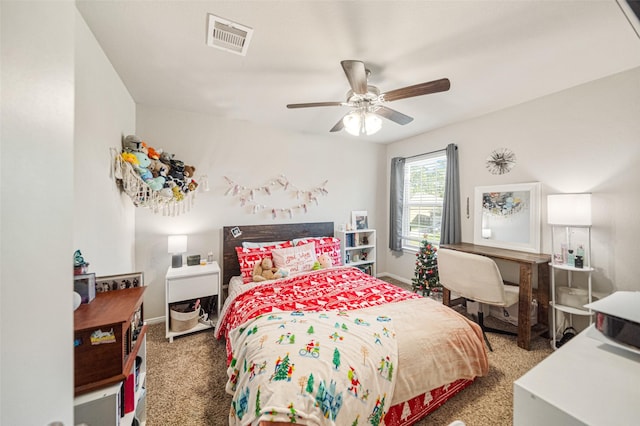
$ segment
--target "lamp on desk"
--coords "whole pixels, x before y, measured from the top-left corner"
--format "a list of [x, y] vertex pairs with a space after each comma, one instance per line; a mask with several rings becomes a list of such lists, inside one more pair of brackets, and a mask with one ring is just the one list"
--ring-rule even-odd
[[168, 237], [168, 253], [172, 255], [172, 268], [178, 268], [182, 267], [182, 254], [187, 251], [187, 235], [173, 235]]

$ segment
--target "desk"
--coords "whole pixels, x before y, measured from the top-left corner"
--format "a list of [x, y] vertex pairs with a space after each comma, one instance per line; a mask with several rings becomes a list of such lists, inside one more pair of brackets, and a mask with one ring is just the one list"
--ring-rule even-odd
[[637, 425], [640, 418], [640, 386], [637, 381], [640, 376], [640, 354], [606, 344], [590, 336], [599, 332], [591, 325], [514, 382], [514, 401], [513, 426], [559, 425], [626, 426]]
[[[533, 268], [537, 266], [538, 280], [538, 285], [536, 296], [538, 303], [538, 323], [548, 327], [549, 285], [549, 263], [551, 259], [550, 255], [544, 254], [537, 254], [478, 245], [467, 243], [459, 243], [455, 244], [444, 244], [439, 247], [466, 252], [518, 263], [519, 267], [519, 282], [518, 329], [517, 343], [519, 347], [529, 350], [531, 337], [530, 308], [534, 293], [531, 280]], [[447, 289], [443, 289], [443, 304], [450, 305], [450, 293]]]

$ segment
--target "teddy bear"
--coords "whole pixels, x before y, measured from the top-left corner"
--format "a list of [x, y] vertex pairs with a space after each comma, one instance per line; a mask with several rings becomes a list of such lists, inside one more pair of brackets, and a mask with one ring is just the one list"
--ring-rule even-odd
[[331, 268], [333, 264], [332, 265], [332, 260], [330, 256], [326, 254], [321, 254], [314, 263], [312, 267], [312, 270], [317, 270]]
[[318, 261], [322, 269], [326, 269], [330, 268], [334, 265], [330, 256], [326, 254], [322, 254], [318, 257]]
[[193, 178], [196, 170], [194, 166], [189, 165], [185, 165], [184, 168], [184, 177]]
[[274, 267], [272, 259], [268, 257], [264, 257], [262, 261], [258, 263], [254, 266], [253, 273], [253, 281], [258, 282], [282, 278], [282, 273], [278, 272], [278, 268]]

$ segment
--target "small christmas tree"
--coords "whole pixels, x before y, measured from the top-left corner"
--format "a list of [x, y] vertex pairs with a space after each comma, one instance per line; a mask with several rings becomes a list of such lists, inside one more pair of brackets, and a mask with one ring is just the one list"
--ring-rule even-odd
[[439, 293], [443, 290], [439, 280], [437, 262], [437, 248], [425, 238], [421, 241], [419, 250], [416, 254], [416, 262], [415, 275], [412, 281], [412, 289], [416, 292], [421, 291], [423, 295], [430, 295], [433, 293]]

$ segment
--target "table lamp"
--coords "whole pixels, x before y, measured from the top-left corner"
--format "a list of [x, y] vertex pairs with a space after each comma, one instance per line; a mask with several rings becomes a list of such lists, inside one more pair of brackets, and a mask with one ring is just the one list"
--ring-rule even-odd
[[182, 254], [187, 251], [187, 235], [173, 235], [168, 237], [168, 253], [172, 255], [172, 268], [178, 268], [182, 267]]
[[547, 222], [552, 225], [575, 226], [591, 226], [592, 222], [591, 217], [591, 193], [569, 193], [565, 194], [550, 194], [547, 198]]

